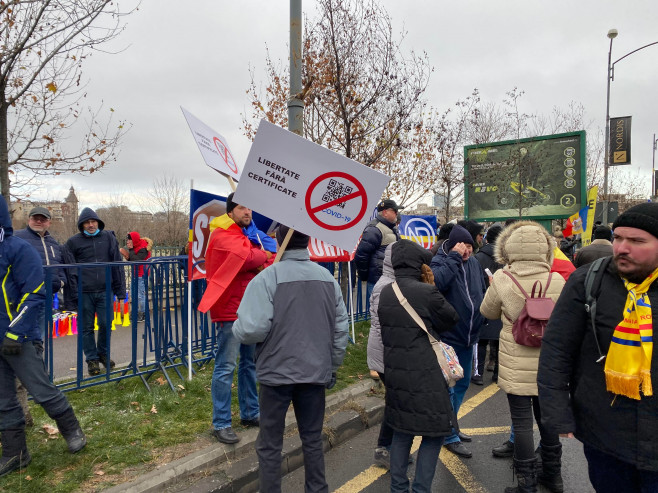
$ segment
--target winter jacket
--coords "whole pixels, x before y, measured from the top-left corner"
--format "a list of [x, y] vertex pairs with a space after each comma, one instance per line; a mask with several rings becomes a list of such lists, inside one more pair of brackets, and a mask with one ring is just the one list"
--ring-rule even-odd
[[[43, 268], [38, 254], [25, 240], [13, 236], [12, 223], [7, 204], [4, 198], [0, 198], [0, 274], [2, 290], [2, 301], [0, 305], [0, 345], [8, 333], [10, 338], [21, 343], [34, 340], [41, 340], [41, 329], [37, 323], [37, 315], [45, 300]], [[12, 322], [14, 326], [9, 327]]]
[[[64, 263], [61, 245], [47, 231], [43, 237], [37, 232], [28, 227], [15, 231], [14, 236], [21, 238], [28, 242], [38, 253], [44, 266], [62, 264]], [[50, 269], [52, 282], [52, 292], [56, 293], [66, 284], [67, 278], [64, 269]], [[44, 271], [44, 280], [45, 278], [45, 269]]]
[[[543, 424], [551, 431], [559, 433], [573, 432], [576, 438], [587, 445], [643, 470], [658, 472], [658, 396], [657, 392], [658, 354], [654, 346], [651, 367], [654, 395], [649, 397], [642, 395], [640, 401], [607, 392], [604, 374], [605, 360], [601, 361], [589, 315], [585, 308], [585, 279], [589, 266], [584, 266], [571, 275], [554, 309], [543, 339], [539, 364], [538, 383]], [[597, 308], [595, 321], [596, 333], [602, 354], [607, 355], [615, 327], [621, 319], [628, 293], [612, 261], [605, 270], [601, 275], [597, 299]], [[652, 307], [658, 306], [658, 282], [650, 286], [648, 293]], [[658, 318], [653, 317], [654, 339], [658, 329]]]
[[272, 264], [274, 257], [269, 260], [265, 250], [250, 241], [239, 226], [226, 214], [212, 220], [214, 228], [209, 239], [205, 256], [207, 287], [198, 309], [204, 313], [210, 311], [212, 322], [227, 321], [235, 321], [237, 317], [237, 311], [248, 284], [258, 273], [260, 269]]
[[[385, 416], [387, 424], [397, 431], [419, 436], [446, 436], [451, 434], [451, 429], [455, 425], [447, 385], [426, 332], [419, 326], [400, 303], [390, 284], [381, 289], [378, 312], [384, 351], [386, 397]], [[453, 328], [458, 319], [456, 312], [434, 285], [421, 282], [421, 265], [431, 261], [431, 253], [409, 240], [400, 240], [393, 245], [391, 256], [396, 281], [402, 293], [424, 322], [427, 329], [437, 338]]]
[[[529, 295], [536, 280], [541, 280], [543, 290], [545, 289], [553, 257], [554, 240], [540, 224], [530, 221], [520, 221], [507, 226], [497, 238], [495, 248], [495, 257], [498, 262], [505, 265], [504, 269], [497, 271], [480, 307], [482, 314], [489, 319], [502, 318], [503, 327], [500, 333], [499, 350], [499, 365], [498, 386], [508, 394], [530, 396], [537, 396], [537, 368], [541, 348], [525, 346], [516, 343], [512, 334], [513, 321], [517, 319], [525, 304], [525, 298], [513, 281], [502, 270], [510, 272]], [[559, 297], [565, 282], [560, 275], [553, 273], [547, 295], [555, 301]]]
[[599, 258], [613, 255], [613, 250], [612, 243], [605, 239], [594, 239], [589, 246], [584, 247], [577, 252], [574, 262], [575, 267], [577, 268], [583, 265], [590, 263]]
[[[481, 247], [475, 255], [483, 270], [488, 267], [492, 274], [504, 266], [496, 261], [494, 255], [494, 243], [487, 243]], [[484, 340], [494, 340], [499, 339], [500, 332], [502, 328], [502, 321], [499, 319], [493, 320], [485, 319], [480, 332], [479, 339]], [[489, 289], [489, 278], [485, 271], [485, 286]]]
[[[153, 243], [151, 239], [146, 237], [142, 238], [138, 232], [134, 231], [129, 233], [134, 247], [128, 250], [128, 261], [134, 262], [135, 261], [144, 261], [151, 258], [151, 251]], [[137, 268], [137, 277], [143, 277], [145, 273], [145, 266], [140, 264]]]
[[391, 261], [391, 254], [392, 244], [386, 248], [384, 258], [382, 275], [373, 288], [370, 300], [370, 309], [371, 323], [368, 340], [367, 351], [367, 360], [368, 368], [380, 373], [384, 373], [384, 365], [383, 356], [384, 350], [381, 335], [381, 329], [379, 321], [378, 312], [379, 300], [381, 291], [386, 285], [390, 284], [395, 280], [393, 267]]
[[454, 329], [442, 335], [441, 339], [448, 344], [461, 347], [469, 347], [478, 342], [480, 329], [485, 319], [480, 313], [479, 308], [485, 292], [485, 284], [484, 273], [478, 261], [472, 255], [465, 263], [460, 254], [454, 251], [446, 252], [444, 243], [432, 260], [430, 266], [434, 275], [436, 286], [458, 313], [460, 320]]
[[376, 218], [369, 223], [364, 230], [354, 257], [355, 262], [359, 279], [373, 284], [376, 283], [382, 274], [384, 254], [386, 247], [390, 244], [400, 239], [400, 236], [396, 225], [388, 221], [379, 213]]
[[281, 261], [262, 271], [248, 285], [238, 311], [238, 318], [232, 329], [236, 338], [243, 344], [257, 344], [255, 355], [257, 379], [262, 384], [273, 386], [293, 384], [326, 384], [342, 363], [348, 340], [348, 316], [339, 285], [328, 270], [310, 261], [307, 249], [293, 249], [284, 251]]
[[[122, 261], [117, 239], [113, 231], [105, 230], [104, 222], [98, 218], [97, 214], [91, 208], [85, 208], [81, 211], [78, 221], [78, 228], [80, 232], [69, 239], [66, 244], [76, 263], [117, 262]], [[106, 266], [96, 268], [81, 268], [82, 292], [103, 292], [106, 288]], [[124, 270], [122, 266], [111, 267], [111, 285], [112, 293], [119, 299], [123, 299], [126, 294]], [[84, 232], [83, 223], [91, 219], [98, 221], [98, 233], [94, 236], [89, 236]]]

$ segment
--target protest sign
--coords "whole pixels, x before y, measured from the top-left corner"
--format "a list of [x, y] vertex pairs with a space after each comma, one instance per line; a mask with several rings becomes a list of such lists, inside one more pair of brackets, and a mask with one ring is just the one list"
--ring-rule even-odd
[[238, 181], [241, 173], [225, 138], [186, 110], [181, 107], [183, 113], [204, 160], [206, 164], [228, 178]]
[[427, 215], [401, 215], [401, 221], [399, 227], [401, 237], [415, 242], [424, 248], [429, 249], [433, 246], [436, 240], [436, 236], [437, 220], [435, 216]]
[[235, 201], [256, 211], [264, 213], [283, 224], [345, 250], [352, 250], [369, 219], [368, 212], [379, 202], [382, 193], [390, 178], [385, 175], [263, 120], [260, 125], [243, 170], [242, 178], [235, 194]]

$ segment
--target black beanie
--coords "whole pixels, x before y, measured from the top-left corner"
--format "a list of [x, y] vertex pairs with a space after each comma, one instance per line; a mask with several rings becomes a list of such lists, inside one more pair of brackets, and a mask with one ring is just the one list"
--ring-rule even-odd
[[642, 203], [627, 210], [618, 217], [613, 224], [613, 230], [619, 227], [629, 227], [643, 230], [658, 238], [658, 203]]
[[502, 231], [503, 227], [500, 225], [495, 224], [497, 225], [492, 225], [487, 231], [486, 235], [486, 239], [487, 243], [492, 244], [494, 244], [498, 236]]
[[[286, 250], [297, 249], [307, 249], [309, 241], [309, 236], [295, 230], [290, 239], [286, 248]], [[281, 246], [290, 228], [282, 224], [276, 229], [276, 237], [277, 243]]]
[[470, 233], [463, 227], [459, 225], [455, 225], [451, 231], [448, 239], [445, 243], [445, 251], [447, 252], [451, 250], [456, 244], [461, 242], [469, 244], [474, 247], [474, 241]]
[[229, 213], [233, 211], [233, 210], [238, 204], [233, 201], [234, 192], [233, 194], [233, 192], [228, 195], [228, 196], [226, 200], [226, 212]]

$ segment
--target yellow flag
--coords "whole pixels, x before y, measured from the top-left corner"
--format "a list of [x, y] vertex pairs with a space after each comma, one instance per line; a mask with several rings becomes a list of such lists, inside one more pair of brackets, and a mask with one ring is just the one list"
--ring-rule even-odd
[[587, 246], [591, 244], [591, 240], [594, 222], [595, 210], [598, 193], [598, 187], [594, 186], [588, 191], [587, 198], [588, 212], [587, 214], [586, 229], [582, 235], [582, 245], [583, 247]]

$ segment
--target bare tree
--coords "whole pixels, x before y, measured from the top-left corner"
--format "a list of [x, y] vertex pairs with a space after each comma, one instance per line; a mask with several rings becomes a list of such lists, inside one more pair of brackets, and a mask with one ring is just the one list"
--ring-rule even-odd
[[[306, 23], [303, 59], [303, 75], [305, 86], [302, 96], [306, 105], [304, 113], [304, 137], [370, 167], [389, 172], [396, 167], [395, 160], [400, 159], [403, 146], [413, 146], [413, 133], [422, 130], [421, 116], [424, 105], [422, 97], [426, 88], [430, 71], [426, 56], [404, 56], [401, 51], [401, 39], [395, 39], [389, 14], [374, 0], [319, 0], [320, 16], [316, 21]], [[281, 126], [287, 126], [287, 110], [288, 88], [281, 64], [274, 63], [267, 53], [267, 85], [263, 95], [253, 77], [248, 93], [252, 103], [252, 115], [243, 119], [245, 135], [253, 139], [257, 122], [262, 118]], [[398, 184], [395, 191], [404, 193]], [[392, 175], [395, 182], [400, 175]]]
[[188, 236], [189, 214], [189, 187], [185, 186], [181, 180], [169, 175], [163, 175], [153, 181], [152, 186], [147, 193], [148, 202], [141, 207], [153, 213], [153, 221], [151, 226], [150, 237], [159, 245], [182, 247], [186, 243]]
[[[42, 175], [58, 175], [64, 173], [93, 173], [116, 159], [118, 142], [126, 130], [125, 122], [114, 122], [112, 118], [113, 108], [104, 109], [102, 103], [93, 109], [85, 104], [85, 84], [82, 78], [83, 61], [98, 47], [117, 37], [123, 29], [120, 18], [127, 13], [122, 12], [117, 2], [108, 0], [0, 0], [0, 18], [3, 25], [0, 46], [0, 189], [9, 203], [10, 195], [19, 196]], [[79, 150], [65, 145], [65, 136], [82, 134]]]

